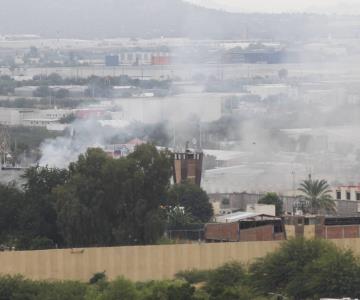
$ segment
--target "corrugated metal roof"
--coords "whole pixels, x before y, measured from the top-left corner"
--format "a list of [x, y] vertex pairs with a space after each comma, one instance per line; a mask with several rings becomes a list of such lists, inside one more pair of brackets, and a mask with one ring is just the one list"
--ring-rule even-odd
[[236, 213], [226, 214], [228, 215], [219, 216], [215, 218], [215, 221], [219, 223], [228, 223], [237, 222], [242, 220], [251, 219], [263, 219], [261, 218], [270, 219], [280, 219], [269, 215], [255, 213], [247, 212], [234, 212]]

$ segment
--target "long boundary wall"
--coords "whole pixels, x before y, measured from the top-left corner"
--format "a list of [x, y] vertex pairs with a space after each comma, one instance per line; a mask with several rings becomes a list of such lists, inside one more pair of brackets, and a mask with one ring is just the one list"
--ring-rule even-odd
[[[173, 245], [100, 248], [70, 249], [38, 251], [0, 252], [0, 273], [12, 275], [20, 274], [31, 279], [54, 280], [74, 280], [87, 281], [94, 273], [105, 271], [110, 279], [122, 276], [135, 281], [142, 281], [172, 278], [177, 272], [192, 269], [212, 269], [231, 261], [237, 261], [248, 263], [277, 249], [282, 241], [270, 241], [268, 242], [251, 242], [229, 243]], [[343, 239], [341, 240], [332, 240], [337, 246], [351, 249], [360, 256], [360, 239]]]
[[145, 246], [74, 249], [37, 251], [0, 252], [0, 273], [13, 275], [21, 274], [30, 279], [75, 280], [87, 281], [94, 273], [106, 271], [107, 276], [112, 279], [121, 275], [135, 281], [142, 281], [172, 278], [177, 272], [192, 269], [212, 269], [234, 260], [246, 263], [273, 251], [279, 246], [279, 242], [269, 242], [259, 243], [244, 242], [238, 243], [191, 244], [177, 245]]

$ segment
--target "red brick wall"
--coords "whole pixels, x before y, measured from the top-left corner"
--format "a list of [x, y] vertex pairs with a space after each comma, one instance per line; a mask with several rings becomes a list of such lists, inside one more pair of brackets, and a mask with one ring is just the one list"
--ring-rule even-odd
[[325, 226], [323, 225], [315, 225], [315, 237], [318, 238], [325, 238]]
[[316, 237], [321, 238], [332, 239], [353, 238], [359, 238], [360, 236], [360, 229], [358, 225], [353, 225], [335, 226], [331, 226], [317, 225], [316, 228]]
[[284, 233], [280, 233], [274, 234], [273, 229], [273, 225], [269, 225], [240, 230], [240, 239], [239, 236], [239, 223], [227, 223], [225, 224], [207, 224], [205, 227], [205, 240], [226, 241], [233, 241], [231, 242], [240, 241], [263, 241], [282, 240], [286, 239]]
[[273, 229], [273, 225], [265, 225], [267, 226], [255, 227], [257, 228], [244, 229], [240, 230], [240, 241], [269, 241], [274, 240]]
[[214, 224], [206, 224], [205, 229], [205, 238], [206, 240], [227, 241], [234, 241], [232, 242], [238, 241], [238, 237], [239, 223], [235, 222], [237, 223]]

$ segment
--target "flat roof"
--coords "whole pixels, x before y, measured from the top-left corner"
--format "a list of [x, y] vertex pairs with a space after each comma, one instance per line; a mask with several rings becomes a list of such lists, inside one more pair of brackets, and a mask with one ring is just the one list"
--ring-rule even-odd
[[264, 214], [255, 213], [249, 212], [245, 212], [239, 211], [241, 212], [237, 212], [221, 216], [216, 217], [216, 222], [221, 223], [230, 223], [237, 222], [242, 220], [253, 219], [259, 220], [266, 219], [270, 219], [272, 220], [277, 219], [281, 219], [276, 217]]

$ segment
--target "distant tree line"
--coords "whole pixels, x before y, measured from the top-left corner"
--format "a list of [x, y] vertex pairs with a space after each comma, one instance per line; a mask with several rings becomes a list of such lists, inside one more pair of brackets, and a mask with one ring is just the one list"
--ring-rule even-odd
[[0, 107], [11, 108], [36, 108], [40, 109], [53, 108], [55, 104], [56, 108], [74, 108], [78, 107], [83, 104], [90, 104], [95, 103], [95, 100], [89, 99], [79, 99], [73, 100], [75, 99], [61, 98], [51, 99], [45, 98], [37, 99], [29, 98], [31, 99], [23, 98], [17, 98], [13, 100], [8, 99], [4, 100], [0, 100]]
[[140, 79], [131, 77], [126, 75], [101, 77], [93, 75], [87, 78], [77, 77], [63, 77], [55, 72], [48, 75], [36, 75], [31, 80], [17, 81], [9, 76], [5, 75], [0, 76], [0, 95], [8, 95], [14, 93], [15, 88], [27, 86], [37, 86], [38, 88], [34, 93], [34, 97], [47, 97], [51, 95], [56, 97], [60, 99], [68, 97], [68, 91], [65, 89], [60, 89], [52, 95], [49, 86], [60, 86], [73, 85], [88, 86], [88, 96], [103, 97], [110, 96], [111, 92], [113, 86], [133, 86], [142, 89], [156, 89], [169, 90], [172, 84], [171, 80]]
[[[162, 238], [169, 221], [168, 213], [177, 207], [182, 207], [182, 213], [191, 217], [191, 222], [208, 222], [214, 212], [205, 192], [198, 187], [187, 183], [179, 186], [171, 187], [172, 163], [171, 154], [166, 151], [159, 152], [153, 145], [147, 144], [136, 147], [136, 151], [125, 158], [113, 159], [99, 149], [90, 149], [75, 162], [70, 164], [68, 169], [61, 169], [45, 167], [33, 167], [26, 170], [22, 189], [14, 183], [7, 185], [0, 185], [0, 242], [3, 248], [30, 249], [44, 249], [58, 247], [76, 247], [145, 244], [155, 244]], [[184, 217], [180, 215], [174, 219]]]

